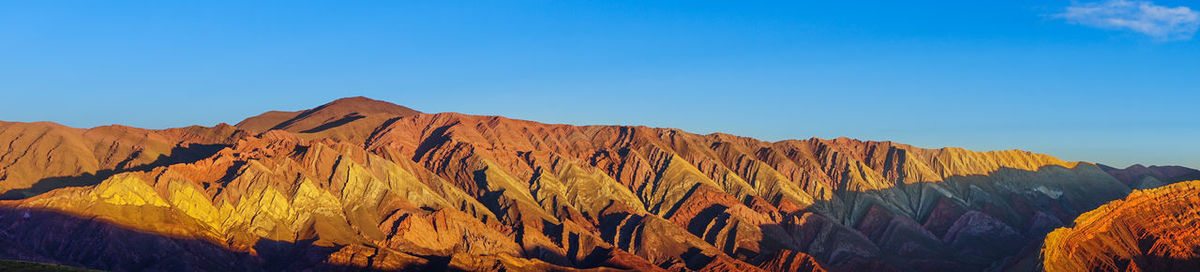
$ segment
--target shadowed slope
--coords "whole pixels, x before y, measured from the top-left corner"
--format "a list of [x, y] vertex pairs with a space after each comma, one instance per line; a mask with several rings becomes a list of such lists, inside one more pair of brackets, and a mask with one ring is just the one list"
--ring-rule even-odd
[[852, 271], [879, 270], [879, 262], [902, 271], [978, 271], [990, 268], [1023, 271], [1036, 269], [1036, 253], [1044, 235], [1083, 212], [1126, 194], [1128, 190], [1090, 164], [1081, 164], [1073, 168], [1050, 165], [1033, 171], [1004, 168], [984, 175], [952, 176], [941, 182], [902, 184], [887, 189], [840, 193], [830, 200], [817, 202], [804, 213], [780, 224], [796, 242], [783, 248], [805, 252], [825, 262], [826, 266]]
[[8, 260], [0, 260], [0, 271], [17, 272], [87, 272], [92, 270], [59, 265], [31, 262]]
[[1194, 180], [1200, 180], [1200, 170], [1192, 169], [1179, 166], [1152, 166], [1148, 167], [1138, 164], [1123, 169], [1119, 169], [1101, 165], [1102, 169], [1109, 173], [1122, 182], [1132, 188], [1143, 189], [1148, 189], [1183, 181]]
[[125, 228], [98, 219], [83, 219], [60, 213], [35, 210], [0, 208], [0, 258], [56, 263], [107, 270], [130, 271], [293, 271], [308, 269], [317, 269], [323, 271], [362, 271], [362, 266], [344, 266], [354, 254], [370, 253], [366, 258], [373, 260], [375, 269], [404, 268], [413, 270], [440, 265], [433, 261], [396, 252], [365, 251], [359, 246], [338, 246], [330, 247], [314, 245], [311, 240], [290, 242], [263, 240], [252, 246], [250, 252], [230, 250], [219, 244], [204, 240], [184, 237], [172, 237]]

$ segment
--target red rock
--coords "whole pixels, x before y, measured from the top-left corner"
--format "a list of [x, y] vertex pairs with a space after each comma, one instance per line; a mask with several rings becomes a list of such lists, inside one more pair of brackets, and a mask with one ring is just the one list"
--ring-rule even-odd
[[1200, 181], [1187, 181], [1152, 189], [1135, 191], [1124, 199], [1113, 201], [1078, 217], [1071, 228], [1060, 228], [1047, 235], [1042, 253], [1044, 268], [1049, 271], [1200, 271]]

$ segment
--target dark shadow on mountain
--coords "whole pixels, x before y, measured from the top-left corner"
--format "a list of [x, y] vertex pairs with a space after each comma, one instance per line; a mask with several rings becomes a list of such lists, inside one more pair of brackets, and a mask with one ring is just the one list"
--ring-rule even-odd
[[253, 247], [258, 254], [260, 268], [269, 271], [297, 271], [320, 266], [327, 260], [329, 256], [341, 248], [339, 247], [330, 247], [314, 245], [315, 239], [298, 240], [294, 242], [260, 239]]
[[333, 128], [341, 126], [359, 119], [365, 118], [367, 116], [360, 115], [355, 113], [344, 116], [340, 119], [330, 122], [325, 123], [321, 125], [307, 130], [301, 131], [301, 133], [315, 133], [327, 130]]
[[[1131, 260], [1126, 260], [1122, 259], [1114, 260], [1118, 271], [1176, 271], [1181, 272], [1188, 271], [1192, 272], [1196, 271], [1200, 271], [1200, 259], [1191, 259], [1175, 258], [1153, 255], [1138, 254], [1140, 255], [1133, 256]], [[1142, 237], [1138, 242], [1139, 252], [1144, 253], [1153, 252], [1156, 237]], [[1128, 269], [1132, 265], [1136, 265], [1138, 269]], [[1193, 250], [1200, 251], [1200, 249], [1194, 249]]]
[[52, 264], [33, 262], [14, 260], [0, 260], [0, 271], [11, 272], [97, 272], [100, 270], [94, 270], [82, 268]]
[[405, 117], [394, 117], [386, 120], [374, 129], [369, 135], [363, 144], [363, 146], [370, 146], [370, 143], [374, 142], [382, 134], [390, 128], [392, 124]]
[[[505, 189], [490, 191], [485, 190], [488, 186], [487, 174], [486, 173], [487, 168], [485, 168], [472, 172], [473, 179], [481, 192], [480, 193], [482, 194], [477, 197], [477, 201], [482, 204], [494, 214], [501, 218], [508, 214], [508, 210], [513, 207], [511, 200], [505, 197]], [[518, 236], [516, 240], [520, 242], [520, 233], [517, 233]]]
[[699, 248], [692, 247], [690, 248], [680, 256], [684, 261], [686, 267], [691, 270], [699, 270], [707, 265], [713, 261], [715, 257], [703, 254]]
[[[522, 257], [540, 260], [550, 264], [566, 267], [579, 268], [585, 269], [590, 268], [596, 268], [606, 266], [605, 261], [612, 256], [605, 254], [609, 252], [595, 251], [581, 259], [576, 259], [570, 254], [577, 254], [578, 247], [570, 247], [568, 255], [558, 253], [556, 249], [552, 249], [540, 246], [535, 246], [534, 248], [524, 250]], [[576, 240], [579, 236], [574, 236]]]
[[[955, 176], [940, 182], [901, 184], [882, 190], [837, 192], [831, 199], [818, 201], [805, 210], [786, 215], [780, 224], [759, 225], [764, 233], [757, 252], [747, 252], [727, 244], [721, 249], [731, 256], [759, 266], [784, 249], [811, 255], [825, 268], [837, 271], [981, 271], [988, 270], [1031, 271], [1040, 269], [1040, 249], [1046, 234], [1056, 228], [1073, 222], [1074, 218], [1109, 201], [1125, 197], [1129, 192], [1128, 188], [1093, 165], [1081, 164], [1074, 168], [1047, 166], [1034, 171], [1004, 168], [985, 175]], [[703, 239], [710, 240], [701, 226], [713, 225], [729, 214], [713, 215], [706, 209], [689, 223], [688, 231]], [[792, 265], [790, 259], [777, 262]], [[707, 207], [721, 211], [723, 207]]]
[[453, 125], [446, 125], [434, 129], [426, 139], [421, 142], [415, 150], [412, 160], [415, 161], [420, 161], [426, 154], [428, 152], [448, 141], [450, 137], [447, 133], [448, 129]]
[[633, 247], [635, 242], [641, 242], [634, 240], [632, 235], [643, 222], [645, 220], [645, 216], [623, 212], [604, 214], [600, 219], [598, 229], [601, 235], [601, 238], [619, 248], [627, 250]]
[[285, 128], [290, 125], [302, 120], [315, 113], [330, 106], [330, 104], [326, 104], [304, 111], [289, 119], [277, 124], [269, 129], [267, 130], [280, 130]]
[[[632, 269], [609, 261], [614, 257], [614, 250], [597, 246], [586, 249], [582, 248], [587, 245], [596, 246], [589, 243], [584, 243], [581, 239], [587, 239], [579, 233], [565, 231], [563, 225], [543, 220], [543, 227], [542, 234], [553, 242], [562, 246], [566, 250], [565, 255], [556, 249], [550, 249], [540, 246], [536, 246], [531, 250], [525, 250], [523, 257], [534, 258], [559, 266], [584, 269], [597, 268], [603, 267], [621, 269]], [[591, 250], [586, 254], [581, 254], [581, 250]]]
[[[367, 268], [326, 263], [330, 255], [342, 247], [314, 245], [314, 240], [304, 240], [293, 242], [262, 239], [252, 247], [257, 254], [242, 251], [234, 251], [207, 240], [173, 237], [131, 229], [92, 218], [84, 218], [53, 211], [0, 207], [0, 259], [30, 261], [112, 271], [372, 271]], [[430, 268], [440, 271], [445, 270], [448, 259], [442, 261], [440, 267], [411, 267], [404, 270], [419, 271]], [[429, 265], [437, 265], [436, 260], [430, 260]]]
[[[1144, 166], [1140, 164], [1136, 164], [1122, 169], [1100, 164], [1100, 168], [1130, 187], [1145, 189], [1185, 181], [1196, 180], [1200, 180], [1200, 170], [1179, 166]], [[1150, 182], [1146, 184], [1142, 183]]]
[[139, 172], [152, 170], [159, 167], [182, 163], [192, 163], [212, 156], [229, 145], [213, 144], [192, 144], [181, 144], [173, 148], [169, 155], [159, 155], [154, 162], [136, 166], [128, 167], [129, 163], [139, 155], [140, 151], [134, 153], [125, 160], [117, 164], [117, 168], [101, 170], [94, 173], [84, 173], [79, 175], [43, 178], [35, 183], [29, 188], [12, 190], [6, 192], [0, 196], [0, 200], [17, 200], [29, 198], [55, 189], [71, 187], [82, 187], [96, 185], [114, 175], [126, 172]]

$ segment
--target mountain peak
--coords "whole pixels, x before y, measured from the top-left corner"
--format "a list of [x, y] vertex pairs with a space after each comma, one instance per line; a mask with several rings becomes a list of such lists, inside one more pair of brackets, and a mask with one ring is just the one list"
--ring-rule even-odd
[[345, 97], [337, 99], [331, 102], [331, 103], [344, 101], [349, 102], [361, 101], [370, 102], [386, 102], [384, 101], [372, 99], [364, 96], [353, 96], [351, 97]]
[[333, 122], [349, 122], [367, 116], [410, 116], [422, 113], [413, 109], [388, 102], [369, 98], [362, 96], [341, 98], [308, 110], [289, 112], [272, 111], [248, 118], [237, 124], [237, 127], [253, 132], [261, 132], [273, 129], [291, 129], [308, 130]]
[[387, 113], [399, 115], [408, 115], [419, 114], [420, 112], [413, 109], [388, 102], [369, 98], [362, 96], [355, 96], [342, 98], [335, 100], [318, 107], [305, 111], [332, 110], [356, 112], [365, 114], [370, 113]]

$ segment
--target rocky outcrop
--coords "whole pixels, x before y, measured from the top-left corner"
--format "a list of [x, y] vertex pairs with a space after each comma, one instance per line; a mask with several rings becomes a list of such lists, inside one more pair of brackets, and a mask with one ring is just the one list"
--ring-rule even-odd
[[[15, 139], [6, 152], [28, 155], [0, 157], [6, 175], [0, 182], [14, 197], [0, 204], [15, 209], [94, 220], [112, 228], [207, 243], [226, 252], [201, 258], [234, 265], [219, 269], [253, 267], [295, 269], [331, 266], [379, 269], [412, 268], [542, 270], [586, 269], [755, 271], [760, 270], [978, 270], [1004, 266], [1039, 247], [1042, 235], [1081, 213], [1127, 194], [1130, 189], [1094, 164], [1062, 161], [1052, 157], [1018, 150], [977, 152], [954, 148], [926, 149], [889, 142], [815, 139], [769, 142], [723, 134], [698, 135], [673, 129], [625, 126], [573, 126], [452, 113], [424, 114], [391, 103], [350, 97], [303, 112], [269, 112], [228, 127], [109, 131], [114, 128], [82, 130], [47, 124], [7, 123], [0, 139]], [[54, 254], [35, 250], [33, 255], [8, 255], [36, 261], [52, 261], [104, 269], [123, 269], [125, 255], [105, 256], [112, 261], [96, 262], [92, 256]], [[0, 220], [0, 227], [23, 229], [33, 225]], [[56, 170], [43, 173], [31, 169], [53, 164]], [[291, 257], [309, 261], [286, 263]]]
[[1126, 199], [1113, 201], [1095, 210], [1087, 212], [1076, 219], [1073, 227], [1057, 229], [1047, 236], [1042, 254], [1044, 258], [1044, 268], [1049, 271], [1200, 271], [1200, 181], [1187, 181], [1152, 189], [1134, 191]]

